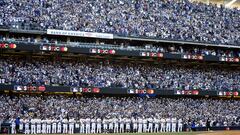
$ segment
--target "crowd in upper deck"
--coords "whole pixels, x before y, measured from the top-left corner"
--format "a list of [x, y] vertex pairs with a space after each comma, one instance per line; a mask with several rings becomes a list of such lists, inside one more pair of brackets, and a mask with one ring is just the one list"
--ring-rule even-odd
[[53, 29], [70, 30], [79, 31], [98, 32], [111, 33], [122, 36], [145, 37], [172, 40], [179, 40], [199, 42], [219, 44], [225, 44], [240, 45], [240, 10], [234, 9], [229, 9], [222, 6], [218, 7], [214, 5], [208, 5], [200, 3], [192, 3], [187, 0], [116, 0], [38, 0], [0, 0], [0, 26], [5, 27], [9, 27], [19, 29], [35, 29], [40, 30]]

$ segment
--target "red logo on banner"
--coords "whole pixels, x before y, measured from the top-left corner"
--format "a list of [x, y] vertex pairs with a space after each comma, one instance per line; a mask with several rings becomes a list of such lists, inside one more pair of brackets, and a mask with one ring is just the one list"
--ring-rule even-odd
[[44, 92], [46, 90], [45, 86], [39, 86], [38, 89], [39, 91]]

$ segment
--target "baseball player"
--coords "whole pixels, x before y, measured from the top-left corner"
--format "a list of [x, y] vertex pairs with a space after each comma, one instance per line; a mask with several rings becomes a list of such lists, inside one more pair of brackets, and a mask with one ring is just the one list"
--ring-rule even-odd
[[36, 134], [36, 124], [35, 126], [36, 122], [36, 121], [33, 117], [31, 120], [31, 134]]
[[37, 118], [39, 119], [36, 119], [37, 129], [37, 134], [40, 134], [41, 132], [41, 119]]
[[41, 119], [42, 127], [42, 134], [46, 134], [47, 127], [46, 123], [47, 121], [43, 119], [42, 121]]
[[107, 123], [108, 121], [105, 117], [102, 122], [103, 123], [103, 127], [104, 133], [107, 133], [108, 125]]
[[80, 133], [84, 133], [85, 131], [85, 119], [81, 118], [83, 119], [80, 119]]
[[102, 133], [101, 129], [102, 127], [101, 126], [102, 120], [99, 118], [97, 118], [97, 133]]
[[27, 119], [24, 120], [25, 132], [23, 133], [27, 134], [31, 134], [30, 133], [29, 120]]
[[165, 127], [166, 123], [166, 119], [165, 118], [161, 118], [160, 123], [161, 123], [161, 127], [160, 132], [166, 132], [166, 125]]
[[168, 117], [166, 120], [166, 124], [167, 122], [166, 127], [166, 132], [171, 132], [171, 119]]
[[172, 124], [172, 132], [176, 132], [176, 128], [177, 120], [174, 116], [171, 120]]
[[62, 133], [62, 125], [61, 120], [58, 120], [57, 129], [57, 133], [60, 133], [58, 134]]
[[114, 127], [114, 133], [118, 133], [119, 132], [118, 128], [119, 130], [119, 126], [118, 119], [116, 117], [113, 119]]
[[114, 128], [113, 124], [114, 126], [113, 119], [111, 118], [108, 120], [109, 124], [109, 132], [112, 133]]
[[143, 117], [143, 132], [146, 133], [147, 131], [147, 119]]
[[22, 133], [23, 129], [23, 119], [20, 119], [19, 129]]
[[148, 132], [152, 133], [153, 131], [153, 120], [150, 116], [150, 118], [148, 118], [148, 128], [147, 132]]
[[50, 134], [51, 132], [51, 122], [52, 120], [51, 119], [47, 119], [46, 121], [47, 125], [47, 134]]
[[74, 118], [71, 118], [69, 121], [69, 134], [74, 134], [74, 126], [75, 122]]
[[156, 134], [159, 130], [159, 119], [155, 117], [153, 121], [154, 125], [154, 131]]
[[97, 119], [93, 118], [91, 120], [91, 133], [95, 134], [96, 132], [96, 120]]
[[120, 124], [120, 133], [124, 133], [124, 118], [123, 120], [120, 116], [119, 120]]
[[64, 118], [62, 122], [63, 122], [63, 133], [66, 134], [68, 133], [68, 119]]
[[91, 130], [90, 128], [91, 122], [90, 118], [87, 118], [86, 121], [86, 134], [90, 134]]
[[57, 123], [56, 119], [52, 119], [52, 123], [51, 121], [52, 125], [52, 133], [55, 134], [56, 134], [57, 130]]
[[137, 126], [138, 128], [137, 124], [137, 120], [134, 118], [132, 118], [133, 130], [133, 132], [137, 132]]
[[138, 118], [138, 133], [142, 133], [143, 123], [143, 119], [142, 118]]
[[132, 121], [128, 118], [125, 118], [126, 128], [126, 132], [130, 132], [131, 128], [130, 126], [131, 122]]
[[183, 122], [181, 118], [179, 119], [178, 120], [178, 132], [182, 132], [183, 124]]
[[13, 118], [10, 120], [11, 124], [11, 134], [16, 134], [16, 126], [15, 119]]

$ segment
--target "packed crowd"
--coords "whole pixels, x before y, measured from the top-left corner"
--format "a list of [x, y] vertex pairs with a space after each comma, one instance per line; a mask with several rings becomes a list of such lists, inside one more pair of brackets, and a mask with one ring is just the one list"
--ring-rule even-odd
[[227, 44], [240, 45], [240, 15], [240, 10], [234, 9], [230, 9], [213, 5], [208, 5], [200, 3], [192, 3], [187, 0], [164, 0], [166, 1], [146, 0], [143, 1], [139, 0], [87, 0], [37, 0], [0, 0], [0, 26], [6, 26], [21, 29], [35, 29], [42, 30], [51, 29], [74, 30], [94, 32], [103, 32], [116, 34], [122, 36], [150, 37], [155, 38], [173, 40], [178, 40], [204, 42], [218, 44]]
[[[211, 126], [239, 126], [240, 118], [240, 110], [239, 105], [240, 101], [236, 100], [225, 100], [203, 99], [179, 98], [151, 98], [129, 97], [76, 97], [54, 96], [36, 96], [22, 95], [19, 97], [13, 97], [2, 95], [0, 98], [0, 119], [4, 122], [12, 122], [14, 123], [16, 118], [20, 118], [20, 123], [29, 124], [36, 126], [40, 123], [40, 128], [42, 124], [62, 123], [64, 129], [64, 124], [69, 124], [69, 128], [73, 122], [75, 128], [80, 127], [85, 124], [83, 133], [86, 133], [89, 123], [89, 132], [92, 125], [91, 123], [100, 124], [103, 129], [109, 130], [117, 124], [121, 131], [122, 125], [123, 123], [123, 131], [126, 131], [129, 123], [129, 127], [134, 128], [134, 124], [137, 124], [136, 131], [139, 131], [140, 127], [142, 132], [147, 132], [151, 123], [152, 133], [155, 125], [155, 124], [159, 124], [158, 133], [164, 125], [164, 130], [169, 132], [173, 130], [176, 132], [176, 124], [188, 125], [194, 121], [195, 127], [206, 127], [206, 122], [209, 121]], [[38, 128], [34, 128], [34, 133], [38, 132]], [[81, 126], [75, 126], [76, 122]], [[95, 133], [97, 129], [93, 132]]]
[[49, 39], [45, 37], [37, 39], [33, 37], [12, 37], [6, 38], [5, 36], [1, 35], [0, 36], [0, 41], [4, 42], [17, 43], [22, 42], [27, 43], [31, 43], [30, 45], [36, 44], [37, 45], [43, 45], [41, 44], [48, 45], [66, 46], [73, 47], [90, 48], [111, 49], [119, 50], [136, 51], [134, 50], [141, 51], [155, 52], [164, 53], [173, 53], [178, 54], [197, 55], [212, 56], [225, 57], [229, 57], [231, 58], [240, 57], [240, 51], [236, 49], [234, 51], [233, 49], [219, 48], [213, 47], [215, 48], [208, 48], [200, 46], [191, 46], [193, 47], [188, 46], [174, 45], [167, 46], [159, 45], [155, 44], [155, 45], [151, 44], [147, 44], [140, 46], [132, 45], [129, 43], [109, 44], [108, 44], [104, 42], [97, 43], [81, 42], [63, 42], [56, 39]]
[[112, 62], [107, 61], [89, 62], [88, 60], [76, 61], [70, 61], [52, 62], [46, 59], [44, 60], [35, 60], [29, 61], [21, 59], [15, 59], [10, 57], [7, 59], [0, 59], [0, 83], [28, 86], [29, 85], [35, 85], [39, 86], [44, 85], [54, 85], [84, 87], [108, 87], [131, 88], [143, 88], [173, 90], [192, 90], [196, 89], [201, 90], [240, 90], [240, 74], [239, 70], [230, 69], [226, 69], [222, 67], [198, 65], [200, 66], [174, 65], [168, 64], [154, 65], [134, 63], [122, 63], [111, 61]]

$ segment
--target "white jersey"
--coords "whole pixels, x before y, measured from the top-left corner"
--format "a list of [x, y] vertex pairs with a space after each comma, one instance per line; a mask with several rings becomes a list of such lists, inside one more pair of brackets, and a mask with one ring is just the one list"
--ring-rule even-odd
[[177, 119], [176, 118], [172, 118], [171, 121], [174, 125], [175, 124], [177, 123]]
[[91, 121], [90, 118], [87, 118], [86, 121], [86, 125], [90, 125]]

